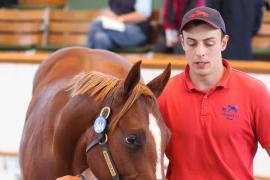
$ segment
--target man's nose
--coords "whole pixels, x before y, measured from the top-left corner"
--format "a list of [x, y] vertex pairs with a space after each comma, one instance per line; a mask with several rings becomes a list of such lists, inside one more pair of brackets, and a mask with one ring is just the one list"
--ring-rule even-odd
[[199, 56], [204, 56], [206, 52], [206, 48], [202, 45], [198, 45], [196, 48], [196, 55]]

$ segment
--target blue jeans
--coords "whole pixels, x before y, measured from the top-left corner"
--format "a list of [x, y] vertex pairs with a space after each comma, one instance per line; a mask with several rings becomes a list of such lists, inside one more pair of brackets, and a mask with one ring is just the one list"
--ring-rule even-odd
[[125, 26], [125, 31], [123, 32], [116, 31], [112, 30], [104, 29], [100, 20], [94, 20], [91, 25], [89, 30], [88, 35], [87, 47], [95, 49], [103, 49], [110, 50], [114, 48], [122, 48], [135, 47], [143, 44], [147, 42], [147, 37], [146, 35], [141, 29], [138, 25], [134, 24], [126, 23]]

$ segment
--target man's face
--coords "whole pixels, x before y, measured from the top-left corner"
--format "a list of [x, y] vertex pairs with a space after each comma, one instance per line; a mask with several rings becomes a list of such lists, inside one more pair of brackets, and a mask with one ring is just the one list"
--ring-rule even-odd
[[180, 35], [180, 39], [186, 56], [187, 61], [190, 67], [190, 72], [194, 75], [200, 76], [215, 75], [219, 71], [223, 70], [221, 52], [226, 48], [228, 40], [228, 36], [226, 34], [222, 39], [222, 33], [220, 29], [216, 29], [211, 26], [207, 24], [201, 24], [197, 26], [191, 26], [186, 30], [184, 30], [182, 35]]

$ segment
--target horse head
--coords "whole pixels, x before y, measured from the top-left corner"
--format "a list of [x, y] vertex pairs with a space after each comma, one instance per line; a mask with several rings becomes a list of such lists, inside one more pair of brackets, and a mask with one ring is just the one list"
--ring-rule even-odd
[[[74, 98], [82, 96], [89, 96], [86, 104], [92, 103], [92, 107], [85, 105], [90, 111], [84, 110], [89, 114], [88, 118], [89, 126], [83, 130], [83, 134], [80, 138], [80, 142], [76, 146], [76, 151], [79, 156], [75, 162], [74, 168], [84, 169], [89, 168], [97, 179], [140, 179], [144, 180], [165, 179], [163, 162], [165, 149], [170, 137], [170, 133], [164, 122], [158, 109], [156, 98], [160, 95], [166, 84], [170, 76], [170, 63], [160, 76], [158, 76], [146, 85], [141, 82], [140, 71], [140, 66], [141, 62], [137, 62], [131, 69], [125, 79], [120, 80], [110, 76], [98, 73], [91, 73], [78, 76], [72, 82], [70, 86], [71, 93]], [[83, 160], [84, 164], [79, 163]], [[76, 101], [77, 105], [80, 102]]]

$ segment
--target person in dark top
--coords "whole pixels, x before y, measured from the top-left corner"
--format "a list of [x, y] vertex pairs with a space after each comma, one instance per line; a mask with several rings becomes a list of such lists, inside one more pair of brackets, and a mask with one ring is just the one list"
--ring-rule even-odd
[[206, 5], [219, 11], [223, 18], [225, 22], [227, 30], [228, 36], [229, 34], [230, 40], [226, 49], [223, 53], [224, 58], [230, 59], [245, 60], [252, 60], [252, 37], [256, 34], [259, 29], [261, 23], [263, 12], [264, 0], [207, 0]]
[[0, 0], [0, 8], [5, 7], [11, 7], [15, 5], [18, 5], [18, 0]]
[[168, 53], [180, 54], [184, 53], [180, 44], [178, 40], [178, 31], [180, 27], [182, 18], [185, 13], [191, 9], [195, 7], [204, 6], [205, 4], [205, 0], [164, 0], [163, 13], [163, 20], [162, 25], [164, 32], [159, 38], [157, 43], [156, 46], [156, 50], [157, 52]]
[[102, 49], [111, 50], [115, 48], [125, 48], [134, 47], [145, 44], [147, 42], [150, 29], [149, 19], [151, 15], [152, 11], [152, 0], [109, 0], [109, 9], [101, 16], [92, 22], [89, 31], [88, 36], [87, 47], [97, 49]]
[[264, 0], [264, 3], [266, 10], [270, 10], [270, 0]]

